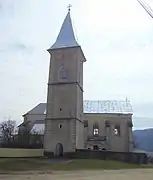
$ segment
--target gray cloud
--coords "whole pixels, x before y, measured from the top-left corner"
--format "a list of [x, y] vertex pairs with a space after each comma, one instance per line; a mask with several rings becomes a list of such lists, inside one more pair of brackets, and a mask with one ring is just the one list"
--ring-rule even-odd
[[14, 43], [16, 42], [13, 43], [9, 45], [8, 44], [7, 50], [8, 48], [11, 49], [13, 51], [18, 51], [16, 52], [20, 51], [24, 52], [23, 51], [27, 53], [29, 53], [33, 52], [34, 49], [35, 48], [30, 45], [27, 45], [23, 43], [19, 42]]
[[[78, 0], [77, 3], [81, 4], [77, 6], [76, 1], [72, 0], [76, 6], [72, 10], [72, 19], [75, 15], [75, 21], [78, 37], [81, 42], [87, 61], [84, 65], [84, 87], [85, 91], [84, 96], [87, 99], [125, 99], [127, 95], [132, 102], [134, 111], [136, 116], [152, 116], [151, 110], [153, 100], [152, 95], [153, 88], [151, 84], [153, 76], [152, 69], [153, 65], [152, 60], [153, 37], [152, 35], [153, 27], [142, 9], [142, 13], [133, 6], [133, 14], [127, 15], [126, 19], [119, 18], [116, 29], [113, 27], [117, 24], [112, 21], [112, 17], [103, 16], [103, 22], [98, 15], [93, 8], [94, 2], [86, 0], [84, 1]], [[13, 119], [21, 119], [21, 114], [41, 101], [45, 101], [47, 94], [47, 85], [49, 65], [49, 54], [44, 50], [51, 46], [55, 39], [65, 15], [67, 11], [65, 4], [69, 3], [68, 0], [62, 2], [58, 0], [54, 2], [49, 0], [41, 1], [42, 0], [34, 1], [28, 0], [24, 1], [18, 0], [0, 0], [1, 6], [0, 36], [0, 80], [2, 84], [0, 98], [1, 100], [0, 115], [1, 120], [5, 116], [11, 115]], [[99, 13], [102, 7], [108, 12], [104, 7], [105, 2], [99, 0]], [[128, 14], [133, 2], [124, 8]], [[84, 13], [88, 8], [88, 4], [90, 4], [89, 14]], [[137, 121], [136, 127], [145, 125]], [[145, 104], [145, 99], [150, 100], [150, 104]], [[76, 8], [83, 11], [75, 13]], [[148, 70], [150, 74], [145, 74]], [[116, 21], [118, 14], [116, 12]], [[10, 95], [10, 86], [12, 89]], [[110, 1], [114, 4], [114, 0]], [[14, 14], [13, 19], [11, 13]], [[122, 28], [125, 24], [126, 28]], [[129, 15], [132, 17], [128, 19]], [[115, 8], [120, 5], [119, 3]], [[134, 21], [132, 19], [136, 17]]]
[[22, 43], [14, 43], [13, 45], [12, 43], [12, 48], [19, 50], [25, 50], [29, 48], [24, 44]]
[[2, 53], [9, 53], [7, 54], [12, 53], [14, 53], [12, 52], [17, 53], [21, 53], [32, 54], [34, 52], [35, 48], [33, 46], [24, 44], [25, 43], [17, 42], [13, 42], [15, 43], [10, 43], [5, 45], [2, 50], [1, 48], [0, 51]]
[[[107, 32], [103, 30], [102, 31], [97, 33], [95, 37], [95, 34], [90, 34], [89, 35], [87, 31], [87, 36], [89, 36], [89, 38], [87, 40], [89, 44], [89, 46], [94, 46], [97, 44], [97, 40], [99, 42], [100, 46], [96, 47], [98, 49], [97, 51], [115, 52], [126, 52], [124, 53], [131, 52], [129, 53], [143, 50], [144, 51], [153, 49], [153, 38], [152, 34], [153, 30], [153, 26], [152, 29], [150, 29], [144, 33], [140, 32], [134, 33], [130, 32], [129, 34], [125, 33], [126, 34], [121, 34], [113, 32], [114, 31]], [[91, 41], [92, 43], [92, 44], [90, 43]]]

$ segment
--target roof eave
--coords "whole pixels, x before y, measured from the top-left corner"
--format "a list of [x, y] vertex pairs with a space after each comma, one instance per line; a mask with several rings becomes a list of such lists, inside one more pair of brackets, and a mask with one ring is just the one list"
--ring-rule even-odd
[[80, 45], [79, 44], [76, 46], [63, 47], [57, 48], [50, 48], [46, 50], [51, 54], [53, 51], [59, 50], [73, 48], [78, 48], [76, 47], [80, 48], [82, 55], [84, 60], [82, 61], [86, 62], [87, 61], [83, 51]]
[[52, 48], [52, 47], [46, 50], [49, 52], [49, 53], [53, 51], [64, 49], [73, 48], [80, 47], [80, 45], [75, 45], [77, 46], [63, 46], [55, 48]]

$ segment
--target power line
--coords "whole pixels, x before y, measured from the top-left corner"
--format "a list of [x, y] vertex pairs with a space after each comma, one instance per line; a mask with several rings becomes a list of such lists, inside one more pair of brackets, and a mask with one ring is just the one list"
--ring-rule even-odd
[[153, 10], [149, 4], [143, 0], [137, 0], [139, 4], [143, 7], [148, 14], [153, 18]]

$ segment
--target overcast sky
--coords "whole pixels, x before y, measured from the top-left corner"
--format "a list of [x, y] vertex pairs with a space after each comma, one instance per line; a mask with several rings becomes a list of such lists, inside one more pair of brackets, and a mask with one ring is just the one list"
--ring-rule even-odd
[[[67, 6], [70, 2], [72, 5], [71, 15], [77, 40], [81, 45], [87, 60], [84, 66], [84, 99], [99, 100], [113, 99], [118, 100], [125, 100], [127, 98], [131, 101], [133, 108], [135, 117], [148, 117], [147, 124], [144, 119], [134, 121], [135, 128], [153, 127], [153, 35], [153, 20], [135, 0], [72, 0], [42, 0], [0, 0], [0, 120], [3, 121], [9, 117], [20, 122], [22, 121], [22, 115], [39, 103], [46, 101], [49, 64], [49, 55], [46, 49], [50, 47], [54, 42], [57, 36], [63, 21], [67, 13]], [[150, 4], [153, 6], [153, 0], [149, 0]]]

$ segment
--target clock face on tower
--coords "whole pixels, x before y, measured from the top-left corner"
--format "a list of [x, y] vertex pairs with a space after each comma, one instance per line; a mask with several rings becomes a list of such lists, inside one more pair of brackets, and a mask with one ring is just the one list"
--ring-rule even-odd
[[68, 69], [65, 68], [64, 65], [61, 65], [61, 66], [58, 73], [58, 80], [61, 81], [67, 81], [68, 77]]

